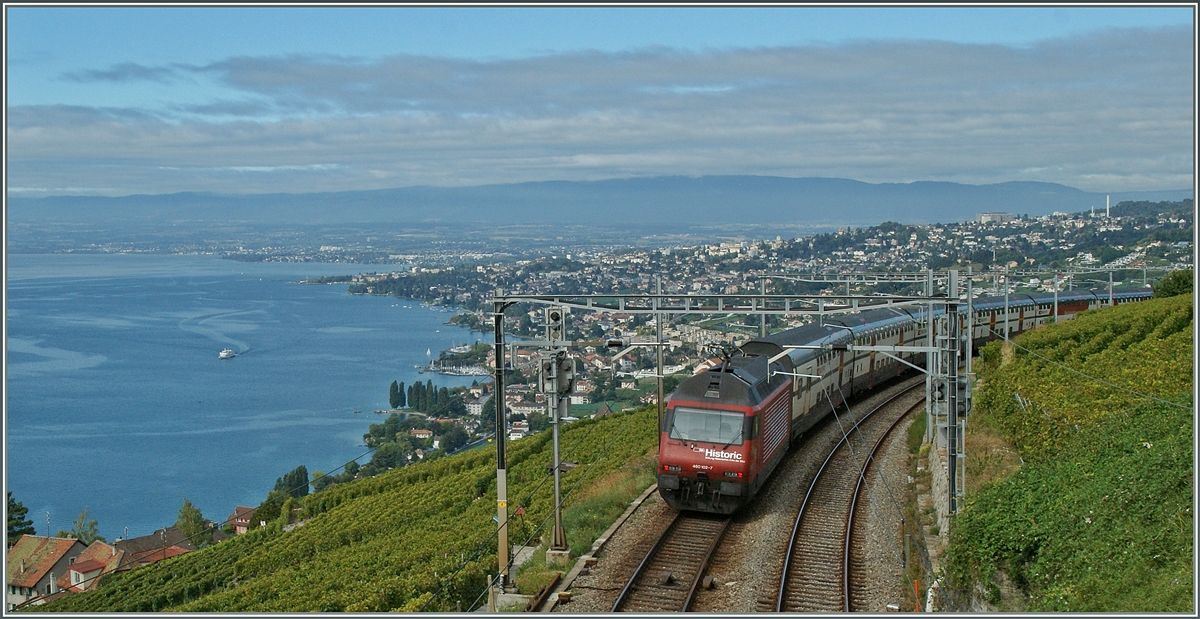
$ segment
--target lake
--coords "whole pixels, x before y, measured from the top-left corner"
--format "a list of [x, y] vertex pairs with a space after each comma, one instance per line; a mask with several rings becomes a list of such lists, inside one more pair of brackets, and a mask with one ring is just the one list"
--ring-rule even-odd
[[[223, 522], [237, 505], [258, 506], [280, 476], [299, 465], [328, 472], [367, 452], [361, 440], [369, 424], [383, 419], [372, 411], [386, 408], [390, 381], [430, 380], [438, 386], [470, 385], [472, 378], [418, 374], [416, 368], [444, 348], [481, 339], [482, 335], [444, 324], [452, 314], [402, 299], [347, 294], [345, 285], [302, 285], [303, 277], [389, 270], [386, 266], [308, 263], [242, 263], [205, 256], [102, 254], [8, 255], [5, 438], [5, 472], [8, 490], [27, 507], [38, 534], [54, 533], [66, 529], [85, 507], [107, 540], [144, 535], [173, 524], [185, 496], [209, 519]], [[235, 350], [237, 357], [220, 361], [217, 354], [226, 347]]]

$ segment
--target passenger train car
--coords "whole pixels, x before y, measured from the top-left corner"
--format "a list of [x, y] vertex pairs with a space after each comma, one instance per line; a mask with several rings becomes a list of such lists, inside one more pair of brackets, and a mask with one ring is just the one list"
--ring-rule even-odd
[[[668, 398], [662, 423], [657, 475], [659, 492], [669, 505], [678, 509], [729, 514], [750, 502], [797, 438], [846, 401], [912, 370], [894, 359], [873, 352], [790, 348], [785, 346], [846, 345], [925, 345], [928, 319], [923, 308], [886, 308], [845, 315], [773, 334], [744, 343], [737, 353], [683, 381]], [[1053, 321], [1054, 293], [1008, 296], [1010, 334], [1020, 333]], [[972, 341], [977, 346], [1002, 336], [1005, 320], [1004, 297], [986, 297], [973, 300]], [[1108, 290], [1058, 292], [1058, 320], [1071, 319], [1077, 312], [1110, 305]], [[1149, 299], [1151, 290], [1127, 288], [1112, 291], [1113, 305]], [[924, 368], [924, 354], [897, 355]], [[966, 304], [960, 306], [962, 330], [966, 331]]]

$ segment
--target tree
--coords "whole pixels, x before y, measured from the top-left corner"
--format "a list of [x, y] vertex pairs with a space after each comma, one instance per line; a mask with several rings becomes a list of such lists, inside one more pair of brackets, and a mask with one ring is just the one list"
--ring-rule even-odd
[[335, 481], [332, 476], [326, 474], [319, 470], [314, 470], [310, 484], [314, 493], [319, 492], [327, 487]]
[[87, 516], [87, 509], [86, 507], [72, 523], [74, 528], [70, 531], [59, 531], [56, 537], [65, 537], [77, 539], [85, 544], [90, 544], [95, 541], [107, 541], [103, 537], [98, 534], [98, 525], [97, 521], [93, 519], [89, 520]]
[[550, 419], [548, 415], [544, 413], [537, 412], [531, 413], [528, 417], [529, 427], [531, 433], [537, 433], [547, 429], [550, 427]]
[[387, 443], [377, 448], [369, 464], [376, 470], [381, 471], [391, 468], [396, 468], [406, 465], [408, 461], [408, 455], [412, 450], [411, 443], [405, 441], [404, 443], [396, 442]]
[[14, 500], [11, 492], [7, 492], [7, 519], [6, 542], [8, 546], [14, 545], [22, 535], [34, 535], [35, 531], [32, 521], [25, 518], [29, 510], [20, 502]]
[[441, 449], [448, 453], [453, 451], [467, 443], [469, 438], [465, 430], [457, 424], [444, 424], [442, 433], [439, 437]]
[[1188, 294], [1193, 293], [1194, 271], [1191, 269], [1171, 271], [1159, 284], [1155, 286], [1153, 291], [1154, 297], [1158, 298], [1175, 296], [1183, 294]]
[[277, 489], [270, 492], [265, 500], [256, 509], [251, 519], [250, 527], [252, 528], [264, 521], [270, 523], [279, 517], [283, 503], [292, 496], [286, 491]]
[[400, 402], [398, 381], [393, 380], [389, 389], [389, 403], [391, 408], [395, 409], [399, 408], [399, 402]]
[[480, 434], [487, 434], [495, 431], [496, 419], [495, 397], [493, 396], [483, 403], [480, 419], [480, 425], [477, 431]]
[[397, 388], [397, 396], [398, 402], [392, 407], [397, 409], [404, 408], [407, 404], [405, 394], [406, 393], [405, 386], [404, 382], [399, 382]]
[[188, 499], [184, 498], [182, 506], [178, 514], [175, 526], [181, 533], [197, 547], [210, 545], [213, 541], [212, 529], [202, 515], [201, 511], [191, 503]]
[[308, 494], [309, 490], [309, 479], [306, 467], [302, 464], [277, 480], [273, 490], [278, 491], [282, 491], [293, 497], [298, 499]]

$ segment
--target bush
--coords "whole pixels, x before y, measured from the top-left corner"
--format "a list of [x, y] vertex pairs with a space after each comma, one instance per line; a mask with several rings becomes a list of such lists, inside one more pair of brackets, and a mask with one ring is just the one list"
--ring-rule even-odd
[[1154, 297], [1161, 298], [1187, 294], [1192, 294], [1194, 283], [1194, 269], [1172, 271], [1160, 282], [1154, 286]]
[[1116, 612], [1190, 612], [1193, 608], [1193, 521], [1192, 506], [1193, 448], [1192, 410], [1158, 404], [1111, 416], [1094, 427], [1079, 431], [1063, 448], [1061, 457], [1028, 464], [1012, 477], [968, 498], [953, 526], [947, 567], [955, 583], [966, 590], [974, 584], [995, 585], [994, 573], [1001, 570], [1026, 593], [1029, 611]]

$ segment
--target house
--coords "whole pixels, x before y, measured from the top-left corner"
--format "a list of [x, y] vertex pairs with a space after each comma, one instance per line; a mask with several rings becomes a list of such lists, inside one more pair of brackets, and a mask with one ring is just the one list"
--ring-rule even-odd
[[237, 506], [232, 514], [227, 520], [233, 527], [236, 535], [241, 535], [245, 533], [249, 530], [252, 518], [255, 508], [243, 506]]
[[6, 608], [10, 611], [20, 604], [39, 604], [44, 602], [44, 597], [58, 592], [57, 577], [66, 574], [69, 567], [88, 547], [77, 539], [23, 535], [7, 553], [6, 562], [7, 589], [6, 598]]
[[157, 530], [151, 534], [145, 536], [115, 541], [112, 545], [118, 550], [124, 552], [126, 555], [117, 571], [124, 571], [190, 552], [196, 550], [195, 545], [184, 536], [175, 526]]
[[81, 592], [92, 588], [98, 584], [102, 576], [116, 571], [124, 557], [124, 553], [118, 550], [113, 546], [100, 541], [95, 541], [86, 548], [69, 566], [66, 574], [59, 577], [56, 582], [59, 590], [71, 592]]
[[427, 439], [433, 437], [433, 431], [426, 429], [420, 429], [414, 428], [409, 431], [409, 434], [415, 438], [420, 439]]
[[512, 422], [509, 434], [509, 440], [517, 440], [528, 435], [530, 430], [528, 422]]

